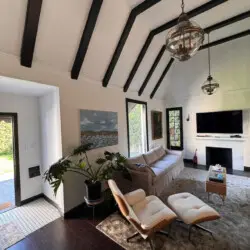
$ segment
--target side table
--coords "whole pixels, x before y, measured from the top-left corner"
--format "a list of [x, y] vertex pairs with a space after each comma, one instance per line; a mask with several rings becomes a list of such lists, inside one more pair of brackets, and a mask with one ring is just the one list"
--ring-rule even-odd
[[102, 197], [98, 200], [93, 200], [95, 201], [91, 200], [88, 200], [87, 197], [84, 196], [84, 199], [88, 207], [92, 208], [93, 214], [93, 221], [95, 218], [95, 207], [103, 203], [104, 201], [104, 197]]

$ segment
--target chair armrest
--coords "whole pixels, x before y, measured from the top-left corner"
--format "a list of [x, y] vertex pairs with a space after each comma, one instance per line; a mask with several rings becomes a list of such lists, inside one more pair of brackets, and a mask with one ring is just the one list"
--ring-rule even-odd
[[141, 201], [145, 199], [146, 198], [146, 194], [144, 190], [142, 189], [137, 189], [137, 190], [130, 192], [126, 194], [125, 193], [125, 198], [128, 203], [128, 204], [132, 206]]

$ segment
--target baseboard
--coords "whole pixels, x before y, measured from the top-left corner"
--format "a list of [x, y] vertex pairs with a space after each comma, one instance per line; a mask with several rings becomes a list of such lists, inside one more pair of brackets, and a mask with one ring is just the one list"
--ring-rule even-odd
[[64, 213], [64, 219], [80, 218], [78, 217], [81, 216], [83, 209], [86, 205], [84, 201], [83, 203], [82, 203], [76, 207], [75, 207], [72, 209]]
[[58, 205], [59, 204], [57, 204], [52, 200], [44, 194], [43, 193], [43, 197], [45, 200], [56, 208], [57, 208], [57, 209], [62, 217], [63, 215], [64, 217], [64, 215], [61, 209]]
[[186, 163], [193, 163], [193, 160], [191, 159], [184, 159], [182, 160]]
[[249, 172], [250, 172], [250, 167], [244, 166], [244, 171]]
[[33, 196], [27, 199], [21, 201], [20, 204], [21, 206], [36, 200], [40, 198], [43, 198], [44, 196], [43, 192], [42, 194], [41, 192], [40, 194]]

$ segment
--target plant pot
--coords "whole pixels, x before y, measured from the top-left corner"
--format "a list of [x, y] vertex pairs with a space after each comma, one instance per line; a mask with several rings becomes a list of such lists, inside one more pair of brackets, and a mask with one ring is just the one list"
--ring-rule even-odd
[[85, 181], [86, 191], [86, 197], [89, 201], [93, 201], [101, 199], [101, 182], [98, 181], [94, 183], [90, 182], [92, 181], [87, 180]]

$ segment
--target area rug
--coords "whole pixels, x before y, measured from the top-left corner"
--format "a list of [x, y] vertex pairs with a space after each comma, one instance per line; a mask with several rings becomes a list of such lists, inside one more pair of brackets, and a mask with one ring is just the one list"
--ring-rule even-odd
[[0, 250], [6, 249], [8, 247], [16, 243], [24, 238], [25, 236], [18, 227], [18, 226], [13, 223], [8, 223], [6, 224], [0, 225]]
[[5, 249], [16, 243], [38, 229], [59, 218], [60, 218], [60, 214], [58, 210], [44, 199], [42, 198], [29, 203], [0, 214], [0, 250]]
[[[160, 198], [166, 203], [168, 196], [175, 193], [188, 192], [195, 195], [215, 209], [221, 214], [222, 218], [214, 221], [201, 224], [214, 232], [214, 238], [209, 234], [198, 229], [193, 229], [191, 242], [188, 239], [188, 232], [186, 227], [178, 222], [174, 222], [171, 231], [171, 235], [173, 239], [162, 236], [155, 236], [155, 242], [156, 248], [168, 250], [199, 249], [203, 250], [214, 249], [219, 250], [228, 249], [232, 250], [237, 249], [246, 250], [250, 250], [250, 178], [230, 175], [227, 175], [227, 197], [224, 206], [220, 197], [215, 194], [210, 195], [209, 201], [205, 189], [205, 182], [207, 175], [207, 171], [189, 168], [185, 168], [176, 180], [175, 179]], [[133, 227], [116, 212], [108, 217], [97, 226], [98, 229], [114, 241], [126, 249], [150, 249], [148, 242], [142, 240], [138, 237], [128, 244], [125, 239], [136, 232]]]

